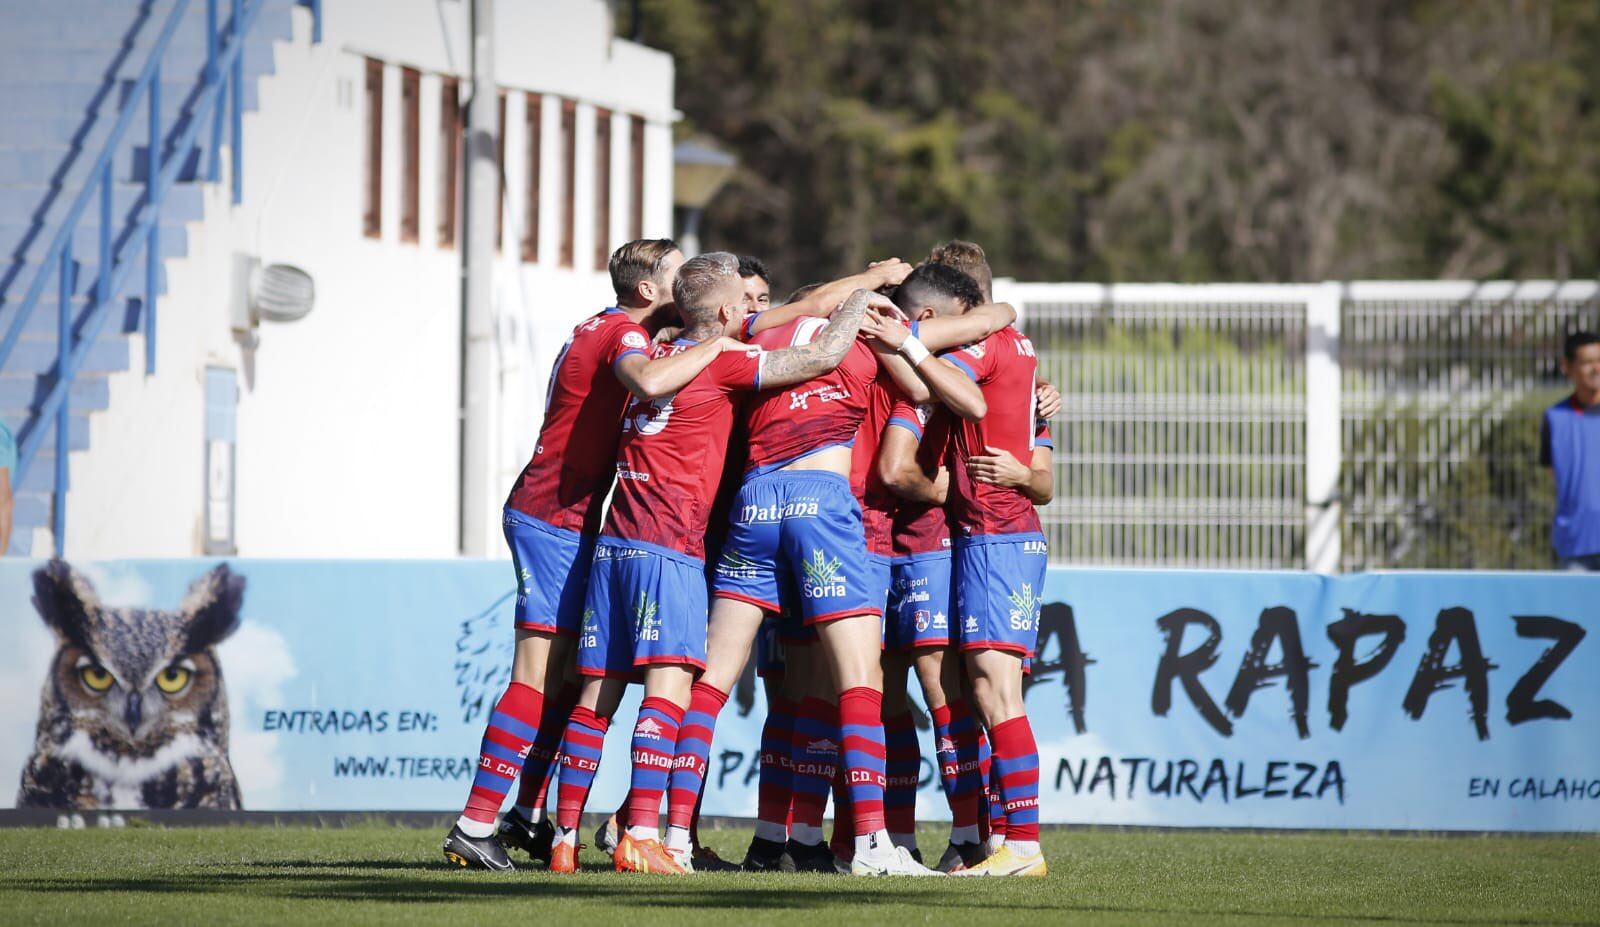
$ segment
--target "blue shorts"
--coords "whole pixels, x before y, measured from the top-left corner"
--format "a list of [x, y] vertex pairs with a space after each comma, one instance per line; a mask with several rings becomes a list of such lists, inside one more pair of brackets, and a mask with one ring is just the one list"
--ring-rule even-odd
[[1037, 532], [957, 538], [954, 545], [953, 578], [959, 622], [958, 639], [962, 651], [989, 649], [1013, 652], [1026, 659], [1034, 654], [1049, 549], [1042, 535]]
[[557, 528], [509, 507], [503, 510], [503, 526], [517, 576], [518, 590], [515, 612], [515, 628], [520, 629], [572, 635], [578, 632], [595, 543], [595, 536]]
[[579, 639], [578, 671], [583, 675], [633, 677], [639, 669], [652, 665], [671, 664], [705, 668], [708, 603], [703, 561], [654, 545], [603, 537], [596, 546]]
[[891, 561], [892, 581], [885, 624], [885, 648], [898, 650], [922, 647], [941, 647], [951, 644], [950, 616], [956, 613], [952, 596], [952, 554], [948, 549], [899, 557]]
[[733, 505], [731, 526], [715, 573], [714, 595], [750, 603], [770, 612], [779, 612], [781, 577], [792, 577], [798, 590], [799, 614], [806, 626], [855, 615], [880, 616], [886, 593], [867, 553], [860, 510], [846, 477], [826, 471], [777, 471], [749, 477], [740, 489]]

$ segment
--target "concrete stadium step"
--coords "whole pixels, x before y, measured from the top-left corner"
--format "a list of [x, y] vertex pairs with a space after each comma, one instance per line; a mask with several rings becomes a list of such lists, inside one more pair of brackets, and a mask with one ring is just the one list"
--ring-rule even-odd
[[[10, 85], [0, 91], [0, 104], [11, 115], [59, 116], [65, 113], [84, 112], [102, 86], [100, 78], [87, 76], [79, 81], [47, 81]], [[195, 90], [198, 75], [173, 76], [164, 73], [162, 83], [163, 105], [174, 110]], [[129, 88], [124, 80], [124, 86], [115, 90], [101, 105], [101, 111], [110, 119], [126, 98]], [[257, 109], [259, 92], [255, 82], [246, 80], [243, 90], [244, 106], [248, 112]]]
[[[64, 188], [44, 183], [25, 183], [21, 184], [0, 184], [0, 215], [22, 221], [41, 218], [41, 207], [49, 209], [42, 217], [47, 225], [54, 229], [60, 220], [54, 216], [63, 215], [82, 188]], [[184, 222], [203, 218], [204, 195], [198, 184], [175, 184], [168, 192], [163, 205], [163, 221]], [[144, 183], [119, 182], [113, 184], [112, 209], [114, 217], [127, 218], [145, 197]], [[93, 198], [79, 221], [86, 221], [91, 214], [98, 215], [98, 200]]]
[[[59, 222], [53, 226], [0, 222], [0, 256], [14, 255], [26, 241], [28, 250], [42, 255], [59, 231]], [[158, 250], [163, 259], [181, 257], [186, 254], [187, 226], [184, 222], [170, 220], [164, 214], [160, 226]], [[100, 226], [81, 221], [71, 235], [72, 253], [76, 256], [98, 254]], [[125, 222], [112, 225], [113, 242], [129, 228]]]
[[[33, 409], [44, 399], [52, 385], [48, 378], [31, 375], [0, 374], [0, 409]], [[104, 376], [92, 375], [75, 379], [69, 390], [69, 403], [74, 411], [96, 411], [107, 408], [109, 403], [109, 382]]]
[[[152, 48], [127, 49], [127, 54], [120, 54], [118, 49], [89, 48], [68, 50], [12, 49], [0, 58], [0, 88], [19, 87], [38, 82], [80, 82], [88, 79], [113, 77], [128, 80], [136, 79], [147, 64]], [[163, 79], [187, 78], [192, 81], [198, 79], [207, 61], [207, 54], [202, 40], [168, 47], [161, 63]], [[272, 74], [273, 60], [271, 45], [249, 38], [242, 49], [246, 78]]]
[[[29, 374], [44, 374], [54, 369], [57, 359], [57, 347], [54, 339], [39, 339], [23, 338], [18, 340], [4, 370], [7, 375]], [[78, 373], [108, 373], [128, 370], [130, 353], [127, 337], [108, 337], [102, 335], [87, 351]]]
[[[142, 268], [133, 283], [128, 284], [112, 309], [113, 317], [107, 320], [102, 331], [125, 334], [137, 330], [139, 306], [144, 297]], [[56, 336], [57, 316], [57, 298], [53, 288], [47, 287], [30, 313], [22, 331], [22, 337], [37, 339], [52, 339]], [[20, 311], [28, 282], [13, 287], [13, 293], [6, 300], [0, 299], [0, 333], [8, 332], [16, 311]], [[81, 325], [85, 301], [81, 297], [73, 303], [73, 325]], [[164, 295], [159, 284], [162, 280], [158, 277], [158, 298]]]
[[[44, 179], [53, 186], [81, 189], [108, 139], [110, 126], [104, 126], [107, 131], [93, 133], [100, 137], [82, 143], [41, 141], [20, 143], [0, 142], [0, 185], [21, 184]], [[145, 132], [141, 128], [122, 137], [111, 161], [112, 177], [118, 183], [143, 184], [146, 178], [148, 146]], [[178, 183], [199, 179], [206, 152], [210, 150], [209, 131], [202, 129], [177, 176]], [[226, 128], [218, 150], [226, 158], [229, 141]], [[174, 155], [169, 145], [163, 152], [163, 158], [170, 159]]]
[[15, 507], [13, 511], [13, 540], [20, 533], [23, 526], [29, 526], [27, 533], [31, 534], [31, 526], [48, 525], [50, 521], [50, 494], [41, 492], [32, 491], [14, 493]]
[[[35, 261], [20, 262], [0, 263], [0, 303], [9, 311], [11, 307], [20, 306], [42, 265]], [[78, 293], [80, 300], [88, 287], [93, 286], [97, 269], [97, 261], [78, 258]], [[135, 269], [120, 296], [127, 297], [142, 294], [144, 270], [140, 259], [141, 266]], [[33, 311], [40, 311], [40, 307], [53, 305], [58, 294], [58, 281], [52, 277], [41, 289], [39, 306]], [[165, 267], [159, 265], [157, 282], [160, 293], [165, 294], [168, 284]], [[4, 324], [5, 315], [0, 313], [0, 327]], [[44, 273], [55, 274], [56, 270], [52, 268]]]
[[[86, 412], [69, 414], [68, 431], [69, 451], [88, 449], [89, 443], [89, 421]], [[30, 410], [0, 409], [0, 418], [12, 432], [14, 437], [20, 435], [24, 425], [33, 418]], [[49, 492], [53, 485], [53, 477], [39, 484], [32, 476], [39, 472], [37, 456], [24, 480], [28, 485], [21, 488], [30, 488]], [[55, 445], [54, 423], [50, 422], [46, 427], [45, 442], [53, 453]]]
[[[78, 17], [57, 18], [37, 15], [39, 4], [0, 0], [0, 11], [12, 10], [18, 6], [27, 7], [32, 16], [15, 16], [0, 40], [0, 47], [13, 46], [47, 50], [85, 48], [152, 47], [172, 10], [172, 2], [155, 2], [148, 14], [141, 16], [137, 5], [126, 0], [50, 0], [52, 8], [76, 12], [104, 14], [90, 18]], [[292, 22], [290, 11], [301, 4], [297, 0], [264, 0], [248, 41], [292, 39]], [[204, 43], [206, 0], [190, 0], [186, 14], [172, 40], [172, 46]], [[218, 0], [219, 32], [226, 27], [230, 13], [230, 0]]]

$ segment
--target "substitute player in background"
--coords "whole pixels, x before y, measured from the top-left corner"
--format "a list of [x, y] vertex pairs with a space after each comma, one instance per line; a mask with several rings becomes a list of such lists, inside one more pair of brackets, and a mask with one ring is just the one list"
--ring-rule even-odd
[[[721, 356], [672, 396], [633, 403], [624, 419], [616, 466], [618, 482], [604, 531], [595, 552], [579, 643], [579, 670], [587, 680], [567, 727], [558, 801], [558, 828], [550, 871], [576, 870], [576, 832], [585, 799], [598, 767], [605, 731], [629, 680], [643, 673], [645, 692], [632, 740], [632, 772], [627, 827], [612, 856], [619, 871], [683, 874], [691, 869], [687, 817], [664, 847], [659, 838], [659, 814], [695, 672], [705, 666], [707, 591], [704, 559], [707, 518], [714, 503], [739, 392], [783, 388], [836, 368], [854, 342], [868, 300], [853, 297], [835, 314], [814, 342], [768, 352], [754, 346]], [[735, 256], [718, 252], [692, 258], [680, 269], [673, 291], [686, 328], [665, 354], [691, 351], [696, 341], [712, 341], [742, 326], [744, 292]], [[691, 812], [698, 791], [685, 797]]]
[[[504, 528], [517, 576], [516, 639], [511, 681], [491, 711], [466, 807], [442, 844], [445, 857], [459, 866], [505, 870], [513, 867], [495, 833], [495, 817], [535, 742], [558, 735], [563, 717], [546, 714], [545, 691], [562, 681], [571, 658], [604, 498], [613, 484], [619, 426], [629, 396], [652, 400], [673, 394], [709, 365], [724, 348], [743, 346], [713, 339], [682, 353], [651, 359], [651, 332], [677, 317], [670, 288], [684, 257], [671, 240], [630, 241], [613, 253], [608, 266], [618, 303], [577, 325], [552, 367], [543, 422], [533, 456], [512, 489], [504, 509]], [[539, 850], [538, 809], [508, 815], [507, 840], [536, 854]]]

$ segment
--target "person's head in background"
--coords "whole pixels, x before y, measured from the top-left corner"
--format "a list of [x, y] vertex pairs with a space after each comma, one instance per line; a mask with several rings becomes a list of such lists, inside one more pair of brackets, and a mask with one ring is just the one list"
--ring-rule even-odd
[[738, 272], [743, 281], [746, 309], [748, 314], [753, 315], [768, 308], [770, 304], [770, 275], [764, 263], [756, 257], [745, 255], [738, 258]]
[[821, 287], [823, 283], [811, 283], [800, 287], [790, 293], [784, 304], [792, 303], [809, 295]]
[[985, 302], [993, 302], [992, 279], [992, 272], [983, 249], [975, 243], [961, 240], [953, 240], [937, 246], [930, 253], [927, 263], [948, 266], [967, 274], [978, 284]]
[[1577, 331], [1568, 335], [1564, 344], [1561, 370], [1573, 385], [1576, 398], [1584, 406], [1591, 406], [1600, 401], [1600, 335], [1585, 331]]

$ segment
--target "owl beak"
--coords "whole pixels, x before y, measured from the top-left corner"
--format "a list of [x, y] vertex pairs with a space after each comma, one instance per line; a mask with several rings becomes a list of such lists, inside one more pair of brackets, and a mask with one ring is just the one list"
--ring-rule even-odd
[[142, 699], [140, 693], [130, 693], [125, 704], [124, 719], [130, 733], [136, 732], [143, 718], [142, 705]]

